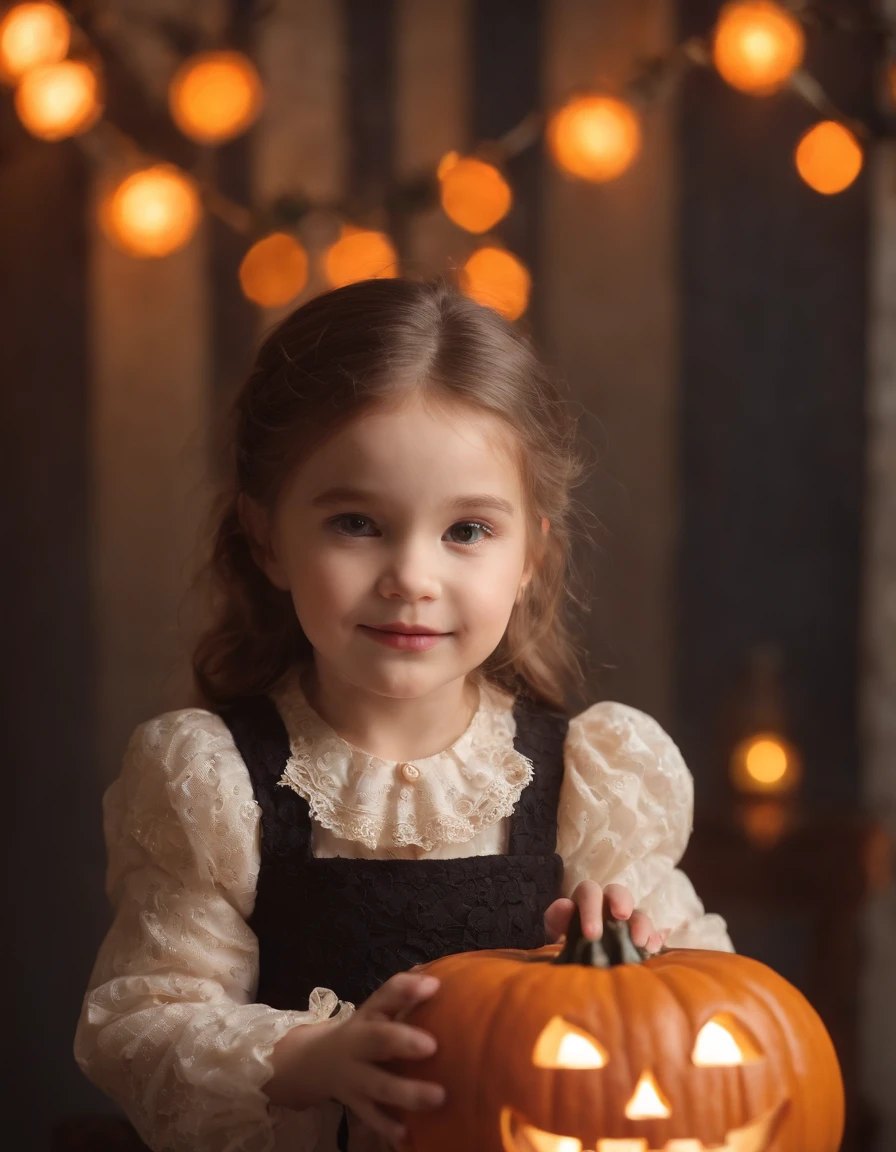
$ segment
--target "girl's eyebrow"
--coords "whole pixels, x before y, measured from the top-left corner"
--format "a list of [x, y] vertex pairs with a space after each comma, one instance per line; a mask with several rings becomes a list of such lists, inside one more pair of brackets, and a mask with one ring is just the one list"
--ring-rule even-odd
[[[515, 511], [513, 504], [503, 498], [489, 494], [468, 494], [458, 496], [445, 502], [446, 509], [457, 511], [488, 509], [503, 513], [512, 517]], [[374, 503], [377, 499], [376, 494], [363, 490], [344, 486], [330, 488], [312, 498], [311, 503], [313, 507], [327, 507], [351, 502]]]

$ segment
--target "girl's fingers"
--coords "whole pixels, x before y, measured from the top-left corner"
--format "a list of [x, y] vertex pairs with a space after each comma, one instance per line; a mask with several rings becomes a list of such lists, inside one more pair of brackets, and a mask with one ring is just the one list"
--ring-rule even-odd
[[604, 890], [595, 882], [588, 879], [578, 884], [572, 895], [572, 899], [579, 907], [582, 932], [587, 939], [597, 940], [601, 938], [603, 927]]
[[440, 982], [437, 978], [427, 974], [410, 972], [400, 972], [393, 976], [383, 984], [356, 1010], [369, 1018], [390, 1018], [407, 1011], [417, 1003], [428, 998], [436, 991]]
[[353, 1049], [354, 1056], [364, 1061], [380, 1062], [395, 1059], [421, 1059], [433, 1055], [437, 1048], [437, 1042], [431, 1034], [422, 1029], [406, 1024], [383, 1020], [375, 1020], [365, 1024], [361, 1023]]
[[425, 1111], [439, 1107], [444, 1103], [445, 1091], [441, 1085], [431, 1082], [414, 1080], [404, 1076], [396, 1075], [378, 1067], [369, 1067], [366, 1071], [360, 1087], [363, 1093], [372, 1100], [393, 1107], [413, 1111]]
[[629, 925], [632, 942], [638, 947], [648, 947], [648, 943], [654, 931], [650, 918], [642, 911], [634, 910], [629, 919]]
[[552, 943], [567, 931], [575, 905], [572, 899], [560, 898], [552, 903], [545, 912], [544, 916], [545, 926]]
[[621, 885], [613, 883], [605, 886], [603, 893], [605, 905], [611, 915], [618, 920], [628, 920], [634, 909], [634, 900], [630, 890]]
[[646, 946], [649, 952], [658, 953], [663, 946], [664, 940], [664, 934], [661, 932], [652, 932], [649, 938]]
[[406, 1129], [404, 1125], [390, 1116], [384, 1111], [376, 1106], [367, 1096], [348, 1097], [345, 1102], [357, 1116], [394, 1145], [399, 1146], [406, 1136]]

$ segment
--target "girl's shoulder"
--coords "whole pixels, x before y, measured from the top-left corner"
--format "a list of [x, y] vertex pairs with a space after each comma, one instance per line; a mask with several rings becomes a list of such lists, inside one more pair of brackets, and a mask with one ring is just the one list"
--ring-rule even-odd
[[604, 780], [625, 778], [630, 782], [636, 780], [647, 790], [665, 794], [674, 793], [685, 805], [691, 802], [693, 785], [692, 776], [676, 743], [655, 718], [635, 707], [615, 701], [599, 701], [570, 719], [564, 750], [566, 766], [588, 778]]

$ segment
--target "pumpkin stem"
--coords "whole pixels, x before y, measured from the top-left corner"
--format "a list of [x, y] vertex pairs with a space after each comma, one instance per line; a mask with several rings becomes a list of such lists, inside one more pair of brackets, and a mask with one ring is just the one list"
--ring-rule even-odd
[[629, 963], [639, 963], [649, 955], [646, 949], [639, 948], [632, 943], [628, 921], [617, 921], [613, 916], [605, 916], [603, 923], [603, 932], [601, 940], [589, 940], [582, 934], [580, 909], [576, 906], [568, 929], [564, 946], [560, 953], [552, 962], [556, 964], [581, 964], [587, 966], [604, 968]]

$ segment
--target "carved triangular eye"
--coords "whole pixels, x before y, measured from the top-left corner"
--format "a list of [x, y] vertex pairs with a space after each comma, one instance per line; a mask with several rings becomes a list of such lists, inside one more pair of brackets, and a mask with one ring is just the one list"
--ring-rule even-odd
[[562, 1068], [575, 1069], [602, 1068], [608, 1063], [608, 1053], [593, 1036], [559, 1016], [554, 1016], [543, 1029], [536, 1043], [533, 1053], [533, 1065], [543, 1068]]
[[707, 1067], [720, 1066], [735, 1066], [758, 1061], [763, 1057], [758, 1043], [748, 1030], [729, 1013], [718, 1013], [705, 1023], [698, 1033], [692, 1054], [692, 1060], [695, 1065]]

